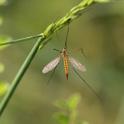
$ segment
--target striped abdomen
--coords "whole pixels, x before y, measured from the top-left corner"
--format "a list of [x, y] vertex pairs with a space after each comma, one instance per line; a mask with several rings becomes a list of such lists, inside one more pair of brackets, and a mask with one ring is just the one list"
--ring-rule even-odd
[[64, 64], [64, 69], [67, 81], [68, 79], [68, 57], [65, 53], [63, 58]]

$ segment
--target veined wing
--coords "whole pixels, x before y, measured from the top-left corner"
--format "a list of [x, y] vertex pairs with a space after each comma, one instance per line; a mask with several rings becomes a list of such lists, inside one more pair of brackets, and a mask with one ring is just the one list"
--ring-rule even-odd
[[86, 70], [85, 66], [80, 63], [80, 62], [75, 59], [71, 57], [69, 57], [69, 60], [73, 67], [78, 70], [83, 72], [87, 71]]
[[44, 72], [44, 74], [49, 72], [50, 71], [51, 71], [59, 64], [60, 60], [60, 56], [54, 59], [46, 65], [45, 66], [42, 71], [43, 74]]

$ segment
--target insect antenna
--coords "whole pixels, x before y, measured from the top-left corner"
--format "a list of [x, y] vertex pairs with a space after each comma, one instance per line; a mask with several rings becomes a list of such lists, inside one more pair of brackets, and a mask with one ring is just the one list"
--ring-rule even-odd
[[87, 86], [93, 93], [100, 101], [101, 103], [102, 101], [101, 97], [95, 92], [95, 91], [84, 78], [73, 68], [73, 70], [77, 75]]
[[67, 49], [67, 44], [69, 31], [69, 23], [67, 27], [67, 32], [65, 42], [64, 48]]
[[61, 50], [55, 49], [53, 49], [54, 51], [61, 52]]

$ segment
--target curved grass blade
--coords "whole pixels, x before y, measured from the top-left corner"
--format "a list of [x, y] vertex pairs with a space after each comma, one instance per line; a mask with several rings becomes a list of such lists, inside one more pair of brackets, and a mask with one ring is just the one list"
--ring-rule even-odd
[[34, 39], [40, 37], [42, 37], [42, 34], [37, 34], [39, 35], [31, 36], [27, 37], [18, 39], [17, 40], [13, 40], [2, 43], [0, 43], [0, 46], [12, 44], [23, 42], [26, 40], [29, 40]]

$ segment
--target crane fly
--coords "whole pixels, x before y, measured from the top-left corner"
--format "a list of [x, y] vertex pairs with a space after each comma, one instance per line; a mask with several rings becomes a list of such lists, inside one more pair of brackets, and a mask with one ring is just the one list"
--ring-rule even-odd
[[63, 48], [61, 52], [60, 50], [60, 55], [54, 59], [50, 62], [43, 68], [42, 73], [44, 73], [44, 74], [49, 72], [56, 68], [57, 66], [60, 62], [61, 58], [63, 59], [64, 69], [65, 75], [67, 80], [68, 80], [69, 66], [69, 62], [71, 64], [74, 69], [75, 67], [75, 69], [80, 71], [85, 72], [86, 70], [85, 66], [82, 64], [77, 60], [72, 57], [69, 56], [66, 48]]
[[42, 73], [46, 74], [47, 73], [53, 70], [57, 67], [61, 60], [62, 59], [63, 59], [64, 69], [65, 75], [67, 80], [68, 80], [69, 68], [69, 64], [71, 64], [74, 69], [75, 67], [75, 69], [80, 71], [85, 72], [86, 70], [85, 66], [82, 64], [77, 60], [72, 57], [69, 56], [67, 50], [67, 40], [69, 31], [69, 27], [68, 25], [67, 35], [66, 36], [65, 45], [63, 49], [61, 50], [53, 49], [60, 52], [59, 56], [54, 59], [51, 61], [46, 65], [45, 66], [42, 71]]
[[[62, 59], [63, 59], [64, 69], [65, 75], [67, 80], [68, 80], [69, 70], [69, 66], [70, 68], [69, 64], [70, 64], [72, 68], [75, 73], [87, 86], [95, 95], [101, 102], [101, 99], [95, 91], [89, 84], [78, 72], [78, 71], [83, 72], [87, 71], [86, 70], [85, 66], [82, 64], [77, 60], [69, 55], [68, 56], [67, 45], [67, 41], [69, 30], [69, 24], [68, 27], [65, 43], [64, 48], [62, 50], [54, 49], [52, 50], [58, 51], [60, 53], [59, 56], [58, 56], [51, 61], [46, 65], [44, 67], [42, 70], [42, 73], [46, 74], [47, 73], [53, 70], [54, 70], [55, 73], [55, 70], [59, 64], [61, 60]], [[53, 76], [54, 72], [53, 74], [50, 76]]]

